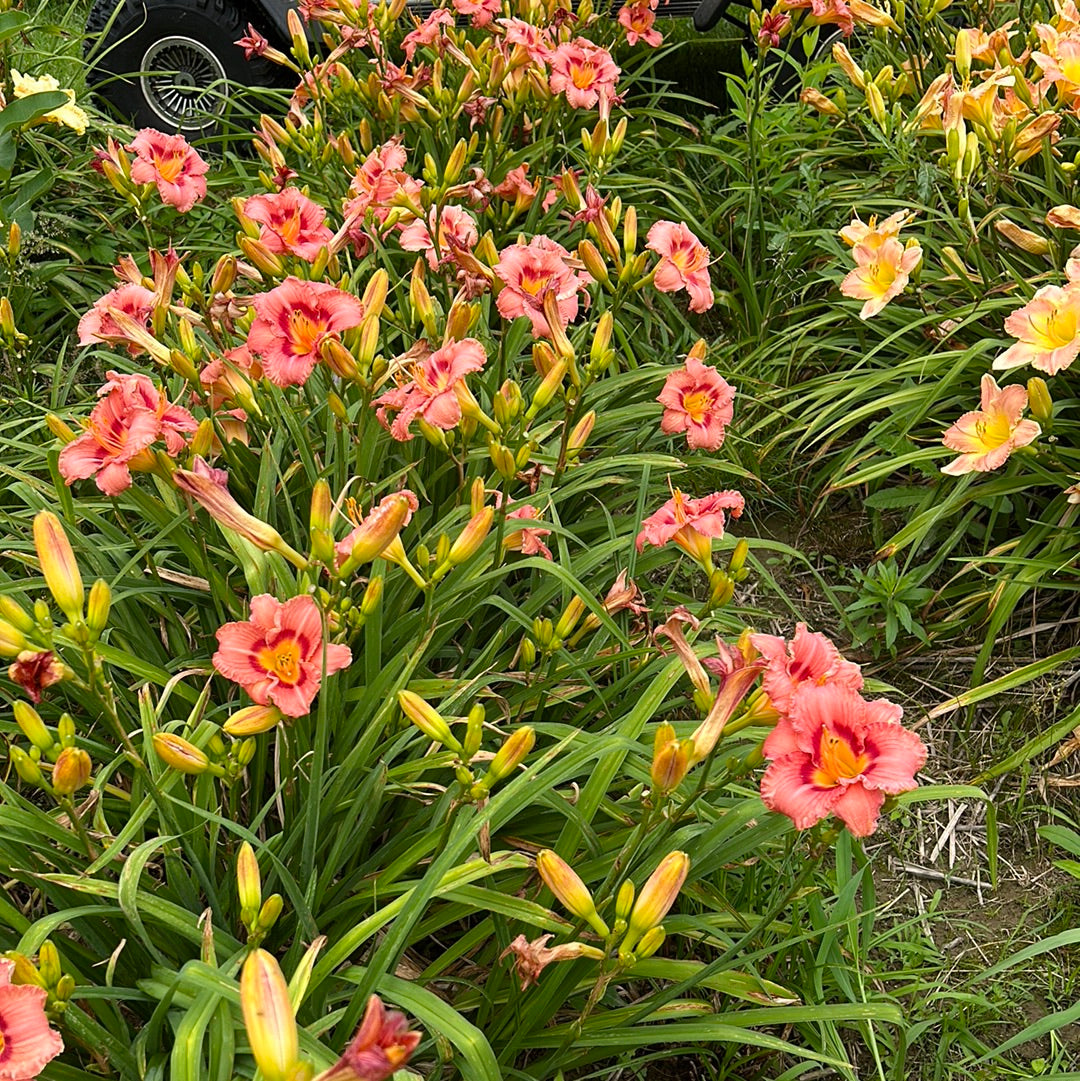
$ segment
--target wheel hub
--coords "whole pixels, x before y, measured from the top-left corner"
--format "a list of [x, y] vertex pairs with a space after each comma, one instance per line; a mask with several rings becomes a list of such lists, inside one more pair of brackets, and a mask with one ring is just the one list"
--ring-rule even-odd
[[196, 39], [178, 35], [159, 39], [147, 49], [142, 59], [140, 83], [145, 100], [156, 115], [169, 126], [180, 131], [193, 131], [205, 127], [209, 116], [219, 115], [225, 109], [224, 84], [227, 75], [221, 62], [211, 49]]

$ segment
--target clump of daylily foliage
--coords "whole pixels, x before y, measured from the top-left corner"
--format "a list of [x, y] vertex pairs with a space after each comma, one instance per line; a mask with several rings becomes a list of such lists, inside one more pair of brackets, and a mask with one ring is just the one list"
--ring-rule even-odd
[[[710, 250], [684, 221], [627, 204], [606, 185], [634, 128], [624, 107], [616, 41], [659, 43], [649, 3], [627, 4], [613, 20], [582, 4], [457, 0], [419, 20], [395, 3], [302, 3], [288, 57], [252, 30], [237, 46], [291, 68], [298, 82], [284, 115], [260, 119], [248, 188], [222, 191], [212, 162], [180, 137], [151, 130], [103, 141], [92, 158], [114, 221], [151, 242], [123, 255], [77, 332], [107, 375], [93, 402], [50, 415], [40, 481], [25, 488], [16, 566], [0, 595], [0, 639], [15, 700], [4, 805], [24, 823], [3, 856], [18, 902], [5, 904], [0, 1026], [13, 1080], [34, 1077], [49, 1060], [124, 1077], [262, 1076], [267, 1081], [388, 1078], [396, 1070], [542, 1078], [656, 1043], [733, 1040], [832, 1063], [816, 1046], [765, 1033], [773, 1007], [813, 1031], [814, 1006], [742, 953], [794, 925], [811, 876], [840, 836], [866, 838], [917, 783], [928, 749], [827, 636], [805, 627], [753, 626], [737, 606], [753, 545], [738, 530], [748, 499], [726, 483], [725, 441], [738, 431], [739, 399], [692, 320], [714, 306]], [[895, 221], [851, 227], [857, 270], [847, 291], [879, 307], [896, 297], [920, 260]], [[983, 412], [1011, 418], [1018, 403], [989, 386]], [[753, 1004], [744, 1029], [698, 1024]], [[738, 920], [727, 922], [725, 894], [747, 890]], [[853, 18], [876, 26], [882, 13], [852, 0]], [[323, 27], [312, 47], [301, 19]]]

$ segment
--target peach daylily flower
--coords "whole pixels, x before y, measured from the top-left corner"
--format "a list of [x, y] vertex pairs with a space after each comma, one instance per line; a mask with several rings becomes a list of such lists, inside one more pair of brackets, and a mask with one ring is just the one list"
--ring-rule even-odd
[[761, 796], [767, 808], [789, 816], [797, 829], [806, 829], [831, 814], [839, 818], [856, 838], [873, 834], [885, 795], [895, 795], [918, 787], [915, 775], [924, 766], [928, 749], [916, 734], [900, 726], [902, 708], [885, 700], [867, 701], [853, 689], [834, 683], [805, 685], [795, 696], [790, 716], [782, 718], [764, 741], [763, 754], [771, 760], [761, 780]]
[[585, 290], [593, 280], [587, 273], [574, 271], [567, 263], [570, 253], [559, 243], [542, 235], [533, 237], [527, 245], [518, 243], [502, 250], [493, 271], [504, 284], [496, 300], [499, 311], [507, 320], [525, 316], [531, 321], [533, 337], [552, 337], [552, 332], [545, 313], [544, 298], [553, 293], [563, 331], [576, 318], [578, 311], [578, 293]]
[[634, 47], [640, 40], [654, 48], [659, 46], [663, 40], [662, 34], [654, 28], [656, 15], [648, 0], [636, 0], [636, 2], [623, 5], [618, 12], [617, 21], [624, 28], [627, 44]]
[[262, 226], [258, 240], [273, 254], [290, 253], [308, 262], [314, 261], [322, 248], [333, 239], [333, 232], [324, 224], [326, 211], [296, 188], [289, 185], [277, 193], [256, 195], [248, 198], [243, 205], [243, 215]]
[[600, 104], [602, 112], [610, 109], [615, 97], [615, 89], [621, 72], [608, 51], [585, 38], [575, 38], [558, 46], [550, 57], [551, 71], [548, 84], [554, 93], [564, 93], [567, 101], [573, 108], [590, 109]]
[[45, 1010], [47, 994], [45, 988], [26, 984], [12, 984], [16, 964], [7, 958], [0, 958], [0, 1081], [34, 1081], [49, 1063], [65, 1049], [61, 1035], [51, 1028]]
[[981, 381], [981, 409], [964, 414], [942, 435], [942, 441], [949, 449], [960, 452], [959, 457], [942, 468], [942, 473], [957, 476], [972, 472], [987, 472], [1000, 468], [1016, 449], [1029, 445], [1042, 433], [1037, 421], [1021, 419], [1028, 402], [1028, 392], [1023, 385], [1013, 384], [1000, 389], [990, 374], [984, 374]]
[[[377, 418], [395, 439], [404, 442], [412, 439], [411, 424], [418, 417], [434, 427], [446, 430], [456, 427], [462, 418], [462, 398], [469, 402], [471, 394], [463, 383], [467, 374], [481, 370], [486, 363], [487, 355], [481, 343], [475, 339], [468, 338], [448, 343], [413, 366], [411, 381], [384, 394], [371, 404], [377, 409]], [[387, 422], [387, 410], [397, 411], [392, 423]]]
[[124, 375], [109, 371], [108, 381], [98, 393], [102, 396], [85, 422], [86, 431], [64, 447], [59, 454], [58, 468], [67, 485], [93, 476], [99, 491], [113, 497], [131, 486], [131, 469], [147, 470], [154, 465], [148, 448], [159, 438], [164, 439], [167, 453], [175, 458], [187, 443], [186, 435], [197, 430], [198, 423], [187, 410], [169, 402], [167, 396], [145, 375]]
[[155, 293], [139, 284], [124, 284], [104, 295], [96, 301], [91, 309], [80, 318], [78, 326], [78, 338], [81, 346], [98, 342], [108, 344], [125, 345], [132, 356], [137, 356], [143, 351], [142, 346], [132, 342], [111, 313], [115, 311], [127, 316], [143, 327], [148, 329], [155, 302]]
[[859, 244], [876, 251], [888, 238], [897, 239], [901, 230], [914, 216], [914, 212], [905, 209], [890, 215], [878, 223], [876, 216], [872, 216], [866, 224], [856, 214], [850, 223], [838, 231], [838, 235], [848, 246], [853, 248]]
[[326, 283], [306, 281], [290, 277], [272, 290], [253, 297], [257, 316], [249, 329], [247, 344], [250, 352], [261, 357], [265, 375], [279, 387], [304, 385], [320, 358], [320, 348], [327, 337], [339, 337], [340, 332], [360, 325], [363, 319], [363, 306], [358, 299]]
[[894, 238], [885, 238], [877, 248], [857, 243], [852, 253], [858, 265], [843, 278], [840, 289], [844, 296], [865, 301], [860, 312], [860, 318], [865, 320], [877, 314], [906, 287], [910, 275], [922, 260], [922, 248], [917, 244], [906, 247]]
[[665, 407], [660, 427], [667, 435], [686, 431], [688, 446], [693, 449], [718, 450], [725, 439], [726, 426], [732, 422], [735, 388], [720, 376], [716, 368], [704, 364], [694, 356], [688, 356], [683, 368], [669, 374], [657, 400]]
[[401, 229], [399, 241], [403, 250], [423, 252], [430, 267], [435, 271], [442, 263], [454, 258], [455, 252], [462, 250], [471, 251], [478, 241], [479, 234], [475, 219], [469, 212], [458, 206], [450, 205], [443, 207], [440, 215], [434, 207], [429, 211], [428, 220], [415, 219]]
[[[550, 529], [533, 526], [525, 526], [515, 527], [508, 524], [502, 546], [509, 550], [519, 551], [526, 556], [540, 555], [549, 561], [553, 560], [553, 555], [541, 538], [551, 534]], [[507, 522], [536, 521], [541, 518], [541, 512], [532, 504], [524, 504], [507, 513]]]
[[993, 361], [993, 370], [1007, 370], [1027, 364], [1051, 376], [1071, 366], [1080, 351], [1080, 283], [1071, 282], [1065, 288], [1049, 285], [1039, 288], [1030, 302], [1008, 316], [1004, 323], [1006, 332], [1019, 340]]
[[134, 154], [130, 170], [131, 179], [138, 184], [155, 184], [162, 201], [174, 207], [181, 213], [186, 213], [205, 196], [207, 188], [205, 177], [209, 166], [181, 135], [166, 135], [150, 127], [137, 132], [134, 140], [126, 149]]
[[[282, 603], [269, 594], [260, 594], [250, 601], [251, 620], [226, 623], [215, 632], [220, 647], [213, 657], [214, 668], [226, 678], [239, 684], [257, 705], [273, 704], [287, 717], [300, 717], [308, 714], [323, 677], [324, 649], [321, 614], [312, 597], [306, 593]], [[351, 664], [351, 653], [347, 646], [327, 643], [325, 647], [325, 674], [329, 675]]]
[[762, 685], [776, 711], [782, 715], [789, 714], [795, 694], [801, 686], [835, 684], [857, 692], [862, 689], [863, 681], [859, 665], [846, 660], [828, 637], [820, 633], [809, 632], [805, 623], [797, 623], [793, 639], [789, 642], [782, 637], [765, 634], [750, 635], [750, 644], [761, 656], [766, 664]]
[[658, 221], [650, 227], [646, 240], [646, 247], [661, 257], [655, 269], [653, 283], [660, 292], [674, 292], [684, 289], [690, 294], [690, 310], [699, 313], [709, 310], [714, 303], [708, 268], [710, 252], [683, 222]]
[[672, 498], [642, 522], [642, 528], [636, 539], [636, 548], [640, 553], [646, 544], [662, 547], [672, 540], [703, 566], [711, 564], [711, 539], [724, 536], [725, 511], [733, 518], [740, 517], [744, 507], [744, 498], [739, 492], [732, 490], [721, 491], [698, 499], [688, 498], [678, 489], [673, 489]]

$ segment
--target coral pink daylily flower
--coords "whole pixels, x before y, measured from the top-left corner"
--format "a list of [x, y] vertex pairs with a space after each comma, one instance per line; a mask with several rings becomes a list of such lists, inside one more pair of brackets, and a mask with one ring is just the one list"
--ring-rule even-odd
[[792, 640], [788, 642], [782, 637], [765, 634], [750, 635], [750, 643], [767, 664], [763, 677], [763, 687], [776, 711], [784, 716], [790, 711], [795, 693], [803, 685], [823, 685], [831, 682], [857, 692], [863, 687], [863, 681], [859, 665], [846, 660], [828, 637], [820, 633], [809, 632], [805, 623], [798, 623]]
[[260, 356], [266, 376], [276, 385], [283, 387], [305, 383], [320, 358], [320, 347], [329, 336], [338, 337], [343, 330], [359, 326], [363, 319], [363, 306], [358, 299], [326, 283], [305, 281], [290, 276], [274, 289], [253, 298], [257, 316], [250, 328], [246, 344], [251, 352]]
[[498, 20], [498, 25], [504, 29], [504, 41], [507, 46], [520, 46], [534, 63], [546, 64], [551, 55], [552, 50], [550, 42], [551, 37], [550, 30], [535, 25], [518, 18], [503, 18]]
[[1007, 370], [1027, 364], [1051, 376], [1071, 366], [1080, 351], [1080, 283], [1071, 282], [1065, 287], [1049, 285], [1040, 288], [1026, 305], [1009, 315], [1005, 321], [1005, 332], [1020, 340], [995, 359], [992, 366], [996, 370]]
[[322, 247], [332, 241], [333, 233], [325, 223], [326, 211], [296, 188], [289, 185], [277, 193], [256, 195], [248, 198], [243, 205], [243, 215], [262, 226], [258, 240], [273, 254], [290, 253], [309, 262], [314, 261]]
[[431, 46], [441, 41], [444, 33], [443, 27], [452, 27], [454, 23], [454, 16], [447, 8], [436, 8], [424, 20], [405, 36], [402, 42], [402, 46], [407, 60], [411, 62], [414, 57], [416, 49], [421, 46]]
[[113, 317], [112, 312], [122, 313], [144, 328], [148, 328], [155, 303], [155, 293], [141, 285], [128, 283], [112, 290], [97, 300], [91, 309], [80, 318], [78, 326], [78, 338], [81, 345], [99, 343], [125, 345], [132, 356], [136, 356], [143, 351], [142, 346], [132, 341]]
[[657, 399], [665, 408], [661, 421], [661, 430], [668, 434], [686, 431], [688, 445], [693, 449], [717, 450], [723, 443], [727, 426], [732, 420], [735, 389], [720, 376], [716, 368], [704, 364], [694, 356], [688, 356], [683, 368], [669, 374]]
[[640, 553], [646, 544], [661, 547], [672, 541], [705, 567], [711, 563], [711, 539], [724, 536], [725, 511], [733, 518], [740, 517], [744, 507], [744, 498], [739, 492], [732, 490], [721, 491], [698, 499], [688, 498], [678, 489], [673, 489], [672, 498], [642, 522], [642, 528], [636, 539], [636, 548]]
[[162, 200], [182, 213], [189, 211], [205, 196], [207, 188], [205, 177], [209, 166], [181, 135], [168, 135], [147, 127], [138, 132], [128, 150], [134, 154], [130, 170], [131, 179], [138, 184], [155, 184]]
[[619, 10], [617, 20], [625, 30], [627, 44], [634, 47], [640, 40], [652, 47], [657, 47], [663, 42], [662, 34], [654, 28], [656, 16], [648, 0], [638, 0], [638, 2], [623, 5]]
[[860, 318], [866, 320], [877, 314], [906, 287], [910, 275], [920, 263], [923, 251], [917, 243], [906, 247], [893, 237], [887, 237], [875, 246], [868, 244], [856, 244], [852, 253], [857, 265], [843, 279], [840, 288], [843, 296], [866, 301], [860, 311]]
[[834, 683], [804, 686], [795, 695], [791, 715], [781, 719], [765, 741], [762, 752], [771, 761], [761, 780], [761, 796], [768, 809], [788, 815], [797, 829], [805, 829], [833, 813], [856, 837], [873, 834], [885, 795], [895, 795], [917, 787], [916, 774], [925, 764], [927, 749], [918, 735], [900, 726], [901, 708], [885, 700], [867, 701], [853, 689]]
[[493, 20], [495, 16], [501, 14], [502, 10], [501, 0], [452, 0], [454, 8], [459, 14], [469, 16], [473, 27], [484, 27], [489, 25]]
[[551, 73], [549, 79], [550, 88], [555, 93], [564, 93], [569, 104], [574, 108], [591, 109], [600, 103], [602, 112], [608, 111], [615, 98], [615, 89], [621, 72], [607, 50], [584, 38], [575, 38], [558, 46], [550, 57]]
[[159, 438], [165, 440], [167, 454], [175, 457], [187, 443], [187, 434], [195, 431], [199, 424], [186, 409], [170, 403], [165, 394], [145, 375], [124, 375], [109, 371], [108, 381], [99, 392], [102, 397], [85, 422], [86, 431], [61, 449], [57, 465], [67, 485], [94, 476], [98, 489], [107, 495], [114, 496], [131, 486], [131, 468], [146, 470], [154, 465], [148, 448]]
[[714, 303], [708, 268], [710, 255], [708, 250], [688, 228], [685, 224], [659, 220], [652, 226], [647, 234], [646, 247], [661, 257], [655, 269], [653, 283], [661, 292], [674, 292], [684, 289], [690, 294], [690, 310], [700, 313], [709, 310]]
[[533, 237], [527, 245], [519, 243], [503, 249], [493, 271], [504, 284], [497, 298], [497, 308], [504, 318], [511, 319], [526, 316], [531, 321], [533, 337], [551, 337], [552, 331], [545, 313], [544, 300], [549, 294], [553, 294], [563, 331], [578, 314], [578, 293], [586, 289], [592, 280], [589, 274], [576, 272], [566, 263], [571, 254], [554, 240], [542, 235]]
[[[412, 440], [411, 423], [418, 417], [434, 427], [446, 430], [454, 428], [462, 420], [462, 402], [470, 403], [472, 396], [463, 382], [467, 374], [481, 370], [486, 363], [487, 355], [481, 343], [475, 339], [467, 338], [449, 343], [413, 365], [411, 381], [384, 394], [372, 403], [376, 408], [378, 421], [389, 429], [394, 438], [402, 442]], [[393, 423], [387, 424], [386, 410], [397, 411]]]
[[[282, 603], [269, 594], [260, 594], [250, 601], [251, 620], [227, 623], [216, 631], [219, 647], [213, 658], [214, 667], [225, 677], [239, 684], [257, 705], [274, 704], [287, 717], [301, 717], [309, 713], [323, 676], [323, 641], [321, 615], [312, 597], [304, 594]], [[345, 645], [325, 644], [325, 674], [329, 675], [348, 666], [353, 658]]]
[[538, 521], [541, 517], [541, 512], [532, 504], [524, 504], [506, 514], [507, 524], [503, 545], [507, 549], [518, 551], [527, 556], [541, 555], [549, 561], [553, 559], [552, 553], [542, 539], [551, 533], [550, 529], [533, 526], [511, 526], [509, 522]]
[[44, 988], [27, 984], [16, 985], [11, 982], [15, 967], [14, 961], [0, 957], [0, 1081], [34, 1081], [49, 1063], [65, 1049], [61, 1036], [50, 1027], [45, 1011], [47, 993]]
[[399, 241], [404, 250], [422, 252], [433, 270], [438, 268], [441, 263], [453, 259], [455, 252], [462, 250], [471, 251], [480, 238], [475, 219], [469, 212], [458, 206], [449, 205], [442, 208], [440, 215], [434, 207], [429, 211], [428, 222], [417, 218], [402, 228]]
[[399, 1011], [387, 1011], [379, 997], [373, 994], [369, 999], [360, 1027], [338, 1062], [318, 1076], [316, 1081], [386, 1081], [407, 1062], [419, 1043], [422, 1035], [419, 1031], [409, 1030], [407, 1017]]
[[990, 374], [984, 374], [981, 381], [981, 409], [964, 414], [943, 434], [942, 441], [949, 449], [959, 452], [959, 457], [942, 468], [942, 472], [951, 475], [992, 471], [1004, 464], [1014, 450], [1029, 445], [1042, 433], [1037, 421], [1021, 419], [1028, 402], [1028, 392], [1023, 385], [1013, 384], [1000, 389]]

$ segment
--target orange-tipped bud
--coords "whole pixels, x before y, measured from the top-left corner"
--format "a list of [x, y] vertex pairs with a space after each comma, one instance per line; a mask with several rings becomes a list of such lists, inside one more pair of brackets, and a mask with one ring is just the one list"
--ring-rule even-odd
[[494, 516], [494, 508], [487, 506], [473, 516], [451, 546], [447, 559], [450, 565], [455, 566], [465, 562], [479, 550], [491, 529]]
[[228, 491], [209, 477], [191, 471], [179, 469], [173, 473], [173, 480], [180, 490], [194, 499], [221, 525], [239, 534], [263, 551], [275, 551], [299, 569], [307, 568], [307, 560], [287, 544], [278, 532], [273, 527], [243, 510]]
[[88, 753], [83, 749], [74, 747], [66, 747], [60, 753], [53, 767], [52, 778], [53, 789], [58, 795], [69, 796], [78, 791], [88, 783], [92, 770], [92, 761]]
[[630, 950], [647, 931], [659, 926], [674, 903], [688, 874], [690, 862], [686, 852], [674, 851], [664, 858], [642, 888], [630, 916], [628, 931], [619, 951]]
[[434, 339], [438, 332], [435, 308], [431, 296], [424, 279], [424, 264], [422, 259], [418, 259], [414, 267], [410, 282], [410, 304], [423, 326], [426, 334]]
[[355, 382], [360, 380], [360, 369], [356, 359], [346, 346], [336, 337], [328, 336], [323, 341], [319, 350], [319, 355], [333, 374], [342, 379]]
[[567, 441], [567, 460], [573, 460], [578, 456], [586, 444], [596, 422], [597, 414], [595, 410], [589, 410], [581, 419], [570, 432]]
[[35, 516], [33, 527], [34, 542], [46, 584], [58, 606], [73, 623], [82, 619], [85, 591], [71, 545], [60, 521], [55, 514], [43, 510]]
[[610, 279], [607, 267], [596, 245], [591, 241], [586, 239], [579, 244], [577, 254], [588, 272], [594, 279], [602, 284], [606, 284]]
[[411, 512], [411, 505], [406, 495], [399, 493], [381, 501], [365, 518], [356, 533], [350, 554], [337, 573], [342, 577], [348, 577], [361, 565], [378, 557], [399, 534]]
[[265, 244], [248, 236], [238, 235], [237, 243], [247, 260], [265, 275], [274, 278], [284, 277], [285, 269], [281, 259], [267, 248]]
[[654, 743], [654, 751], [650, 774], [654, 791], [661, 796], [665, 796], [679, 786], [688, 771], [693, 744], [689, 741], [679, 741], [676, 737], [674, 727], [665, 722], [658, 725]]
[[257, 917], [262, 904], [261, 878], [258, 864], [253, 847], [245, 840], [240, 847], [237, 857], [237, 887], [243, 921], [247, 924], [253, 922]]
[[24, 735], [33, 746], [44, 752], [51, 750], [55, 743], [54, 739], [38, 713], [31, 705], [21, 700], [16, 700], [13, 705], [14, 716], [17, 724]]
[[535, 741], [535, 732], [530, 726], [524, 726], [513, 733], [506, 739], [492, 760], [483, 782], [489, 789], [513, 773], [533, 748]]
[[100, 635], [107, 625], [111, 606], [111, 589], [105, 580], [97, 578], [91, 587], [88, 598], [86, 622], [88, 627], [95, 636]]
[[177, 771], [191, 775], [198, 775], [211, 771], [211, 764], [207, 755], [200, 749], [185, 739], [172, 733], [156, 733], [153, 737], [153, 744], [155, 751], [164, 763]]
[[223, 728], [226, 733], [235, 738], [244, 738], [270, 731], [282, 722], [284, 716], [274, 705], [253, 705], [233, 712], [224, 723]]
[[245, 961], [240, 980], [240, 1002], [250, 1049], [265, 1081], [292, 1081], [294, 1071], [299, 1062], [299, 1042], [297, 1028], [286, 981], [275, 959], [263, 949], [255, 949]]
[[398, 692], [398, 701], [404, 715], [430, 739], [454, 750], [461, 751], [461, 745], [453, 735], [447, 723], [440, 713], [423, 698], [411, 691], [403, 690]]
[[569, 912], [588, 923], [602, 937], [607, 937], [609, 929], [597, 912], [591, 894], [580, 878], [561, 857], [551, 850], [542, 850], [537, 854], [536, 861], [537, 870], [545, 884]]
[[238, 267], [236, 257], [229, 253], [220, 257], [212, 274], [210, 290], [212, 295], [227, 293], [232, 287], [237, 277]]

